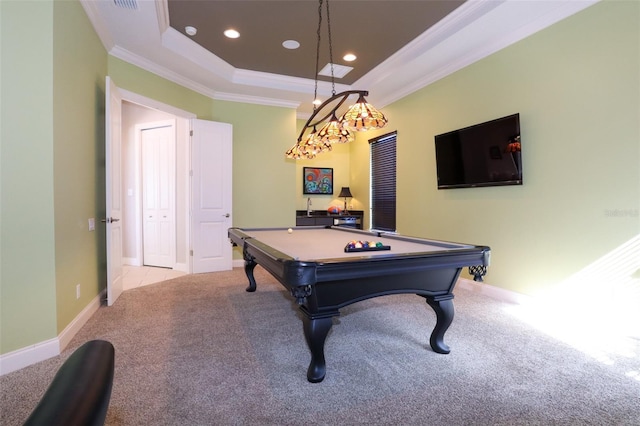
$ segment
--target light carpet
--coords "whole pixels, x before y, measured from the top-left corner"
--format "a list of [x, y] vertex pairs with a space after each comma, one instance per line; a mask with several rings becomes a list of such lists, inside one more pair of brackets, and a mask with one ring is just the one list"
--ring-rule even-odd
[[[435, 323], [435, 315], [422, 297], [411, 295], [385, 296], [361, 302], [342, 309], [326, 341], [327, 376], [323, 382], [311, 385], [305, 378], [310, 356], [303, 336], [301, 316], [294, 302], [277, 281], [258, 266], [255, 271], [259, 289], [254, 293], [246, 293], [247, 279], [242, 269], [219, 273], [190, 275], [125, 292], [112, 307], [101, 307], [60, 356], [0, 377], [0, 424], [8, 426], [21, 424], [36, 404], [60, 366], [73, 350], [89, 339], [104, 339], [113, 343], [116, 351], [114, 386], [106, 424], [112, 425], [489, 425], [640, 425], [640, 381], [626, 373], [640, 370], [640, 342], [628, 352], [632, 355], [616, 358], [610, 366], [548, 336], [509, 314], [510, 305], [462, 288], [455, 290], [456, 318], [444, 337], [452, 352], [446, 356], [432, 351], [427, 341]], [[602, 340], [606, 345], [606, 336], [592, 336]]]

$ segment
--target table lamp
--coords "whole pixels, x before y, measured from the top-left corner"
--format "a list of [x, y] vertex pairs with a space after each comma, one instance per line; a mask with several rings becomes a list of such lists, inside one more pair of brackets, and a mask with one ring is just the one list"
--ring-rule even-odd
[[339, 197], [344, 197], [344, 207], [343, 214], [348, 214], [347, 205], [347, 198], [351, 198], [353, 197], [350, 191], [350, 187], [342, 187]]

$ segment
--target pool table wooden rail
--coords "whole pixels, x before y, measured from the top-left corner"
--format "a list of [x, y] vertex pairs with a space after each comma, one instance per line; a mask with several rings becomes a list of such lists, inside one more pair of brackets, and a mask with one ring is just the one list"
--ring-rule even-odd
[[[425, 251], [400, 253], [394, 252], [358, 252], [357, 256], [345, 257], [330, 257], [315, 259], [299, 259], [276, 249], [238, 228], [229, 228], [229, 236], [233, 244], [242, 248], [244, 260], [252, 259], [268, 271], [288, 289], [297, 292], [296, 287], [304, 287], [321, 282], [339, 280], [368, 279], [373, 275], [382, 277], [397, 274], [400, 269], [406, 273], [423, 271], [438, 268], [462, 268], [470, 265], [489, 266], [490, 260], [490, 247], [482, 247], [482, 254], [478, 255], [478, 247], [441, 241], [430, 240], [430, 244], [442, 245], [443, 251], [428, 251], [429, 258], [425, 261]], [[314, 227], [318, 228], [327, 228], [353, 235], [360, 235], [366, 240], [382, 238], [398, 241], [420, 242], [425, 240], [379, 232], [373, 232], [333, 227]], [[421, 289], [428, 294], [435, 294], [452, 291], [455, 281], [445, 287], [439, 286], [428, 289]], [[247, 291], [255, 291], [256, 283], [251, 279]], [[267, 228], [256, 228], [255, 231], [267, 230]], [[412, 289], [405, 293], [416, 293]], [[456, 248], [455, 253], [448, 249]], [[344, 268], [347, 263], [352, 267]], [[278, 228], [285, 232], [287, 228]]]

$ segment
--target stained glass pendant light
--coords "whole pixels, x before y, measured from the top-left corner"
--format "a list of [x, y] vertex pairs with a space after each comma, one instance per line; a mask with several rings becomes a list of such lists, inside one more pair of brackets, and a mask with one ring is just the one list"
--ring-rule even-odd
[[[367, 91], [361, 90], [350, 90], [336, 94], [334, 77], [329, 6], [329, 0], [319, 0], [318, 15], [315, 86], [314, 100], [317, 99], [318, 72], [321, 34], [322, 12], [323, 1], [326, 3], [329, 51], [331, 70], [332, 96], [320, 105], [315, 107], [312, 114], [305, 124], [299, 136], [296, 144], [285, 153], [287, 158], [296, 159], [313, 159], [319, 153], [331, 150], [333, 144], [350, 142], [355, 140], [351, 131], [363, 131], [382, 128], [386, 126], [387, 120], [383, 114], [366, 101]], [[358, 100], [338, 120], [336, 112], [350, 96], [358, 94]], [[316, 128], [321, 128], [317, 132]]]
[[357, 131], [363, 131], [377, 129], [385, 127], [387, 123], [386, 117], [374, 107], [367, 102], [363, 94], [360, 94], [357, 102], [349, 108], [347, 112], [341, 117], [340, 121], [344, 126]]
[[334, 111], [330, 120], [330, 121], [325, 124], [318, 133], [317, 136], [320, 142], [327, 144], [344, 143], [350, 142], [354, 140], [354, 138], [350, 131], [344, 127], [341, 122], [337, 118]]

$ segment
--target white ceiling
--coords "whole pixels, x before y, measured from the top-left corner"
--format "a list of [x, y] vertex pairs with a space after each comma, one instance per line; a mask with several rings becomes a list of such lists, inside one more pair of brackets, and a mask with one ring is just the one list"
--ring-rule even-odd
[[[137, 0], [138, 10], [124, 9], [115, 5], [113, 0], [80, 0], [98, 35], [109, 54], [214, 99], [296, 108], [300, 118], [307, 118], [312, 110], [314, 80], [235, 68], [169, 25], [167, 0]], [[600, 0], [469, 0], [367, 73], [351, 86], [336, 83], [336, 91], [351, 90], [369, 90], [368, 101], [381, 108], [413, 92], [575, 13]], [[331, 84], [319, 81], [318, 94], [326, 98], [331, 95]], [[308, 28], [315, 32], [315, 23]]]

